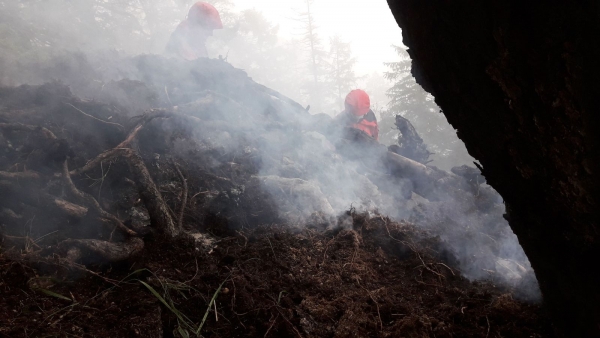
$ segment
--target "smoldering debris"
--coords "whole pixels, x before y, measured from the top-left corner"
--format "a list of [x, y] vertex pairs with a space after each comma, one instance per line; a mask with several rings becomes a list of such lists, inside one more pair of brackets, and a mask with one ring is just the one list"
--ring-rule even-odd
[[28, 254], [43, 255], [57, 254], [77, 262], [92, 262], [130, 259], [141, 252], [144, 240], [158, 236], [203, 238], [197, 246], [207, 250], [219, 239], [241, 230], [269, 224], [287, 224], [301, 229], [311, 224], [324, 232], [343, 225], [337, 218], [349, 209], [406, 220], [437, 238], [443, 245], [445, 262], [468, 278], [493, 280], [516, 291], [519, 296], [533, 300], [540, 299], [536, 281], [528, 261], [503, 216], [504, 208], [498, 195], [469, 170], [446, 172], [402, 156], [352, 130], [340, 130], [332, 126], [328, 117], [311, 115], [300, 105], [253, 81], [243, 72], [220, 60], [203, 59], [192, 62], [183, 62], [151, 55], [123, 58], [114, 56], [81, 63], [90, 69], [80, 74], [75, 84], [71, 75], [43, 85], [0, 89], [0, 183], [3, 187], [1, 220], [5, 236], [30, 239], [20, 243]]

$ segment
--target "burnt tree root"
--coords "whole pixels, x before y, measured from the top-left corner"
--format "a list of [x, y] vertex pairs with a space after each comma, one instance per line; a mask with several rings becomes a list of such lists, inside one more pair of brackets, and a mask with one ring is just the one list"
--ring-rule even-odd
[[74, 184], [70, 177], [68, 167], [67, 160], [65, 160], [63, 164], [63, 176], [65, 184], [69, 189], [72, 195], [83, 202], [83, 203], [96, 211], [101, 217], [109, 220], [113, 222], [117, 227], [119, 229], [129, 236], [137, 236], [136, 232], [126, 227], [121, 220], [120, 220], [115, 216], [103, 210], [96, 199], [90, 195], [79, 190]]
[[[181, 204], [174, 217], [142, 158], [131, 146], [147, 125], [155, 119], [176, 118], [196, 125], [205, 123], [204, 121], [176, 110], [153, 109], [137, 118], [124, 140], [113, 147], [88, 160], [84, 165], [74, 169], [69, 169], [70, 162], [77, 163], [74, 159], [68, 159], [69, 153], [61, 153], [59, 157], [54, 156], [51, 165], [40, 171], [32, 170], [14, 171], [20, 164], [11, 165], [8, 170], [0, 170], [0, 188], [3, 193], [0, 200], [8, 202], [0, 211], [2, 220], [17, 227], [25, 221], [21, 208], [34, 208], [63, 221], [57, 225], [68, 236], [56, 245], [44, 248], [41, 252], [48, 254], [58, 253], [71, 262], [114, 262], [123, 261], [135, 256], [144, 249], [144, 241], [141, 237], [154, 230], [169, 240], [176, 237], [195, 238], [183, 231], [183, 217], [187, 202], [188, 186], [179, 164], [173, 159], [174, 168], [182, 185]], [[95, 197], [82, 183], [92, 179], [88, 174], [102, 166], [107, 160], [114, 164], [117, 158], [126, 162], [124, 180], [132, 184], [148, 214], [150, 223], [147, 228], [131, 224], [114, 210], [110, 210], [108, 202]], [[67, 141], [59, 139], [54, 132], [47, 128], [31, 124], [15, 123], [0, 123], [0, 133], [13, 144], [25, 141], [38, 152], [44, 153], [53, 150], [47, 146], [48, 142], [61, 142], [68, 147]], [[77, 239], [68, 237], [74, 231], [80, 231], [87, 226], [87, 220], [95, 220], [107, 226], [94, 231], [109, 231], [108, 241], [98, 238]], [[123, 126], [116, 122], [107, 123], [90, 112], [79, 111], [81, 120], [99, 120], [110, 128]], [[115, 230], [125, 236], [113, 242]], [[35, 134], [36, 137], [24, 139], [20, 135], [24, 133]], [[29, 236], [22, 237], [6, 234], [5, 238], [29, 238]], [[105, 176], [105, 167], [102, 171], [102, 177], [96, 181], [103, 181]], [[77, 224], [68, 229], [67, 224]], [[64, 193], [70, 200], [65, 199]]]
[[140, 253], [144, 247], [144, 241], [138, 237], [133, 237], [125, 242], [115, 243], [93, 239], [68, 239], [60, 243], [58, 247], [67, 251], [67, 259], [74, 262], [80, 261], [85, 262], [101, 261], [104, 262], [117, 262], [129, 259]]

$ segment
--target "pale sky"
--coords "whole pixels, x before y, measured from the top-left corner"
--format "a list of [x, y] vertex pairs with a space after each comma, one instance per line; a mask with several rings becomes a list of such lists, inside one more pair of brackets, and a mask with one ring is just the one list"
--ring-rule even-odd
[[[351, 43], [353, 53], [357, 60], [356, 70], [359, 75], [370, 73], [374, 71], [382, 72], [386, 70], [382, 62], [396, 61], [397, 56], [391, 47], [392, 44], [401, 45], [402, 41], [401, 32], [389, 8], [386, 0], [375, 0], [361, 1], [351, 0], [347, 1], [337, 0], [314, 0], [311, 7], [318, 28], [318, 32], [326, 47], [329, 37], [340, 35], [344, 41]], [[251, 9], [253, 8], [262, 12], [268, 20], [280, 27], [280, 35], [285, 36], [295, 35], [297, 38], [301, 33], [301, 23], [297, 21], [298, 13], [306, 11], [306, 0], [233, 0], [237, 10]]]

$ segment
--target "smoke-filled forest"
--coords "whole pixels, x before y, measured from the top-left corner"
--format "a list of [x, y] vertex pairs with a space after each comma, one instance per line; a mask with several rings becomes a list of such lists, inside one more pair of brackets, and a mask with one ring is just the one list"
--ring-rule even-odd
[[[482, 164], [472, 157], [432, 95], [420, 86], [409, 46], [372, 35], [372, 42], [390, 51], [389, 58], [357, 51], [357, 39], [322, 14], [324, 0], [291, 0], [295, 33], [290, 34], [257, 5], [243, 9], [235, 0], [192, 1], [0, 0], [0, 313], [0, 335], [8, 337], [488, 337], [549, 337], [555, 335], [534, 270], [510, 225], [504, 198], [488, 182]], [[365, 6], [351, 1], [344, 6]]]

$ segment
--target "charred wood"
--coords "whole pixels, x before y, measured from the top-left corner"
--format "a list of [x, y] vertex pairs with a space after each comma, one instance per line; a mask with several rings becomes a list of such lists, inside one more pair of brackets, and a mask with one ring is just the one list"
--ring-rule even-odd
[[110, 220], [118, 227], [121, 231], [130, 236], [135, 236], [138, 234], [136, 232], [126, 227], [121, 220], [120, 220], [115, 216], [109, 213], [102, 209], [97, 200], [92, 196], [86, 193], [81, 191], [76, 187], [71, 179], [68, 168], [67, 160], [65, 160], [63, 164], [63, 179], [66, 185], [69, 189], [72, 195], [76, 198], [80, 200], [86, 205], [91, 208], [100, 215], [100, 217]]
[[122, 149], [123, 153], [127, 160], [137, 186], [138, 191], [150, 215], [152, 226], [164, 234], [170, 237], [176, 237], [179, 232], [166, 204], [160, 192], [157, 188], [141, 157], [131, 149]]
[[66, 256], [68, 260], [75, 262], [79, 261], [86, 262], [117, 262], [126, 260], [132, 258], [143, 250], [144, 246], [144, 241], [136, 237], [131, 237], [126, 242], [116, 243], [93, 239], [69, 239], [62, 241], [58, 246], [67, 252]]
[[58, 139], [51, 131], [46, 128], [42, 127], [29, 125], [18, 123], [0, 123], [0, 130], [7, 131], [5, 130], [12, 131], [19, 131], [34, 132], [38, 133], [47, 139], [52, 140]]
[[81, 219], [86, 216], [88, 212], [88, 208], [75, 204], [51, 195], [42, 191], [36, 190], [32, 188], [18, 185], [13, 182], [5, 181], [0, 181], [0, 189], [2, 190], [3, 194], [2, 198], [9, 198], [15, 200], [23, 201], [25, 203], [38, 208], [48, 209], [52, 212], [54, 212], [61, 216], [76, 219]]
[[397, 143], [397, 145], [391, 145], [388, 149], [393, 152], [410, 159], [423, 164], [427, 164], [429, 161], [429, 157], [432, 153], [429, 152], [421, 137], [418, 134], [416, 130], [410, 122], [410, 121], [400, 115], [396, 115], [396, 120], [395, 124], [400, 132]]

